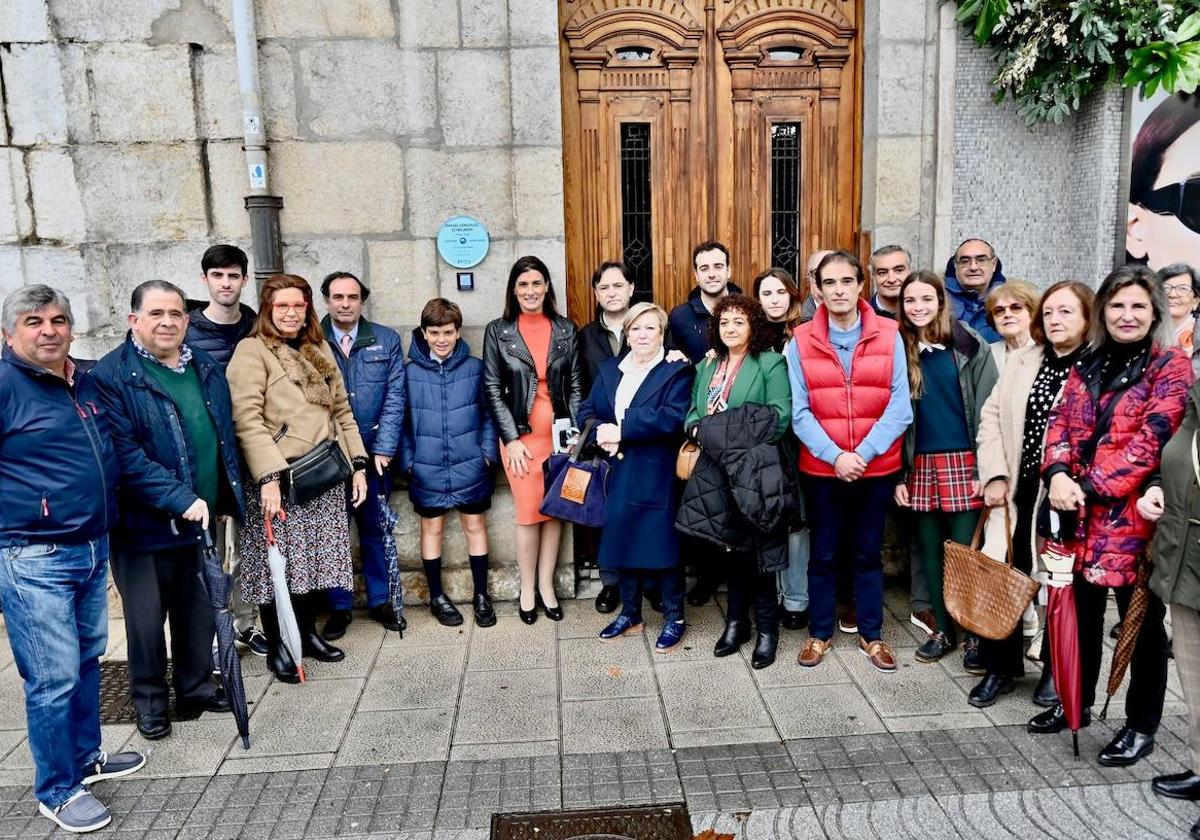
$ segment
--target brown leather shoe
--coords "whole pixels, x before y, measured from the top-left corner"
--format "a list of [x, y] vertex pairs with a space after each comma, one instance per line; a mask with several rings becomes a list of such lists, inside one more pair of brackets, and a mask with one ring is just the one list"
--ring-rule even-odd
[[859, 636], [859, 649], [867, 656], [873, 667], [882, 672], [894, 672], [897, 667], [893, 652], [888, 644], [882, 640], [877, 640], [869, 642]]
[[798, 655], [797, 660], [800, 666], [809, 668], [818, 666], [832, 646], [832, 640], [823, 640], [810, 637], [807, 641]]

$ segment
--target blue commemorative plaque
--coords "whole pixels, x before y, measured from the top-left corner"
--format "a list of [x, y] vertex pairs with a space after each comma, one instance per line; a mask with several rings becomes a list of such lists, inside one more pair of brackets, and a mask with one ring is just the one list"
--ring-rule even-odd
[[481, 263], [488, 251], [490, 243], [490, 237], [481, 222], [468, 216], [456, 216], [445, 221], [438, 232], [437, 245], [439, 254], [444, 261], [456, 268], [471, 268]]

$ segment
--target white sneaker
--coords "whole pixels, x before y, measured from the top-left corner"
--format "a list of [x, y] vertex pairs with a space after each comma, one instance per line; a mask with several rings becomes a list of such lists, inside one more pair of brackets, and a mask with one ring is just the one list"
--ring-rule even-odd
[[64, 830], [73, 833], [86, 833], [98, 830], [108, 825], [113, 820], [106, 806], [93, 796], [87, 789], [83, 789], [70, 798], [66, 803], [52, 809], [39, 801], [39, 812], [55, 823]]
[[1038, 634], [1040, 626], [1039, 618], [1035, 607], [1031, 603], [1026, 609], [1022, 617], [1022, 634], [1024, 638], [1031, 639]]

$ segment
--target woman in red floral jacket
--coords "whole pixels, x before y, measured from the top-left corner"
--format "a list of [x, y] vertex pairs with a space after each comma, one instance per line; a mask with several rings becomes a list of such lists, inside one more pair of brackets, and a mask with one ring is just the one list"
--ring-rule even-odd
[[[1077, 609], [1083, 690], [1084, 724], [1088, 724], [1101, 664], [1104, 615], [1109, 587], [1114, 590], [1120, 616], [1124, 617], [1154, 526], [1139, 515], [1135, 505], [1146, 480], [1158, 470], [1163, 447], [1182, 421], [1192, 376], [1188, 358], [1177, 348], [1171, 348], [1167, 302], [1154, 271], [1130, 264], [1108, 275], [1096, 297], [1089, 337], [1089, 351], [1070, 374], [1061, 400], [1049, 415], [1043, 471], [1051, 507], [1064, 512], [1081, 511], [1076, 554], [1074, 591]], [[1166, 608], [1153, 593], [1133, 652], [1129, 690], [1126, 701], [1127, 722], [1098, 756], [1104, 766], [1129, 766], [1150, 752], [1161, 717], [1167, 676], [1168, 645], [1163, 623]], [[1065, 726], [1061, 705], [1033, 717], [1028, 728], [1033, 733], [1057, 732]]]

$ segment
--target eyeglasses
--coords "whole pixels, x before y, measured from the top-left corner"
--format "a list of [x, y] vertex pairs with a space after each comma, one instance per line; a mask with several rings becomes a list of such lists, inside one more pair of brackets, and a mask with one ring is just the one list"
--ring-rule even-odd
[[304, 313], [307, 309], [307, 303], [290, 304], [282, 303], [275, 303], [273, 306], [274, 311], [279, 314], [284, 314], [288, 312]]
[[1200, 233], [1200, 174], [1179, 182], [1167, 185], [1149, 192], [1140, 203], [1143, 207], [1159, 215], [1172, 215], [1193, 232]]
[[1194, 292], [1193, 288], [1190, 283], [1182, 283], [1180, 284], [1172, 284], [1164, 286], [1165, 294], [1169, 297], [1183, 297]]
[[960, 267], [966, 267], [974, 263], [982, 267], [987, 265], [995, 258], [987, 255], [964, 255], [955, 258], [955, 264]]
[[1014, 302], [1007, 305], [1000, 304], [992, 308], [992, 315], [995, 317], [1002, 317], [1006, 312], [1010, 312], [1015, 315], [1019, 314], [1026, 310], [1025, 304], [1018, 302]]

